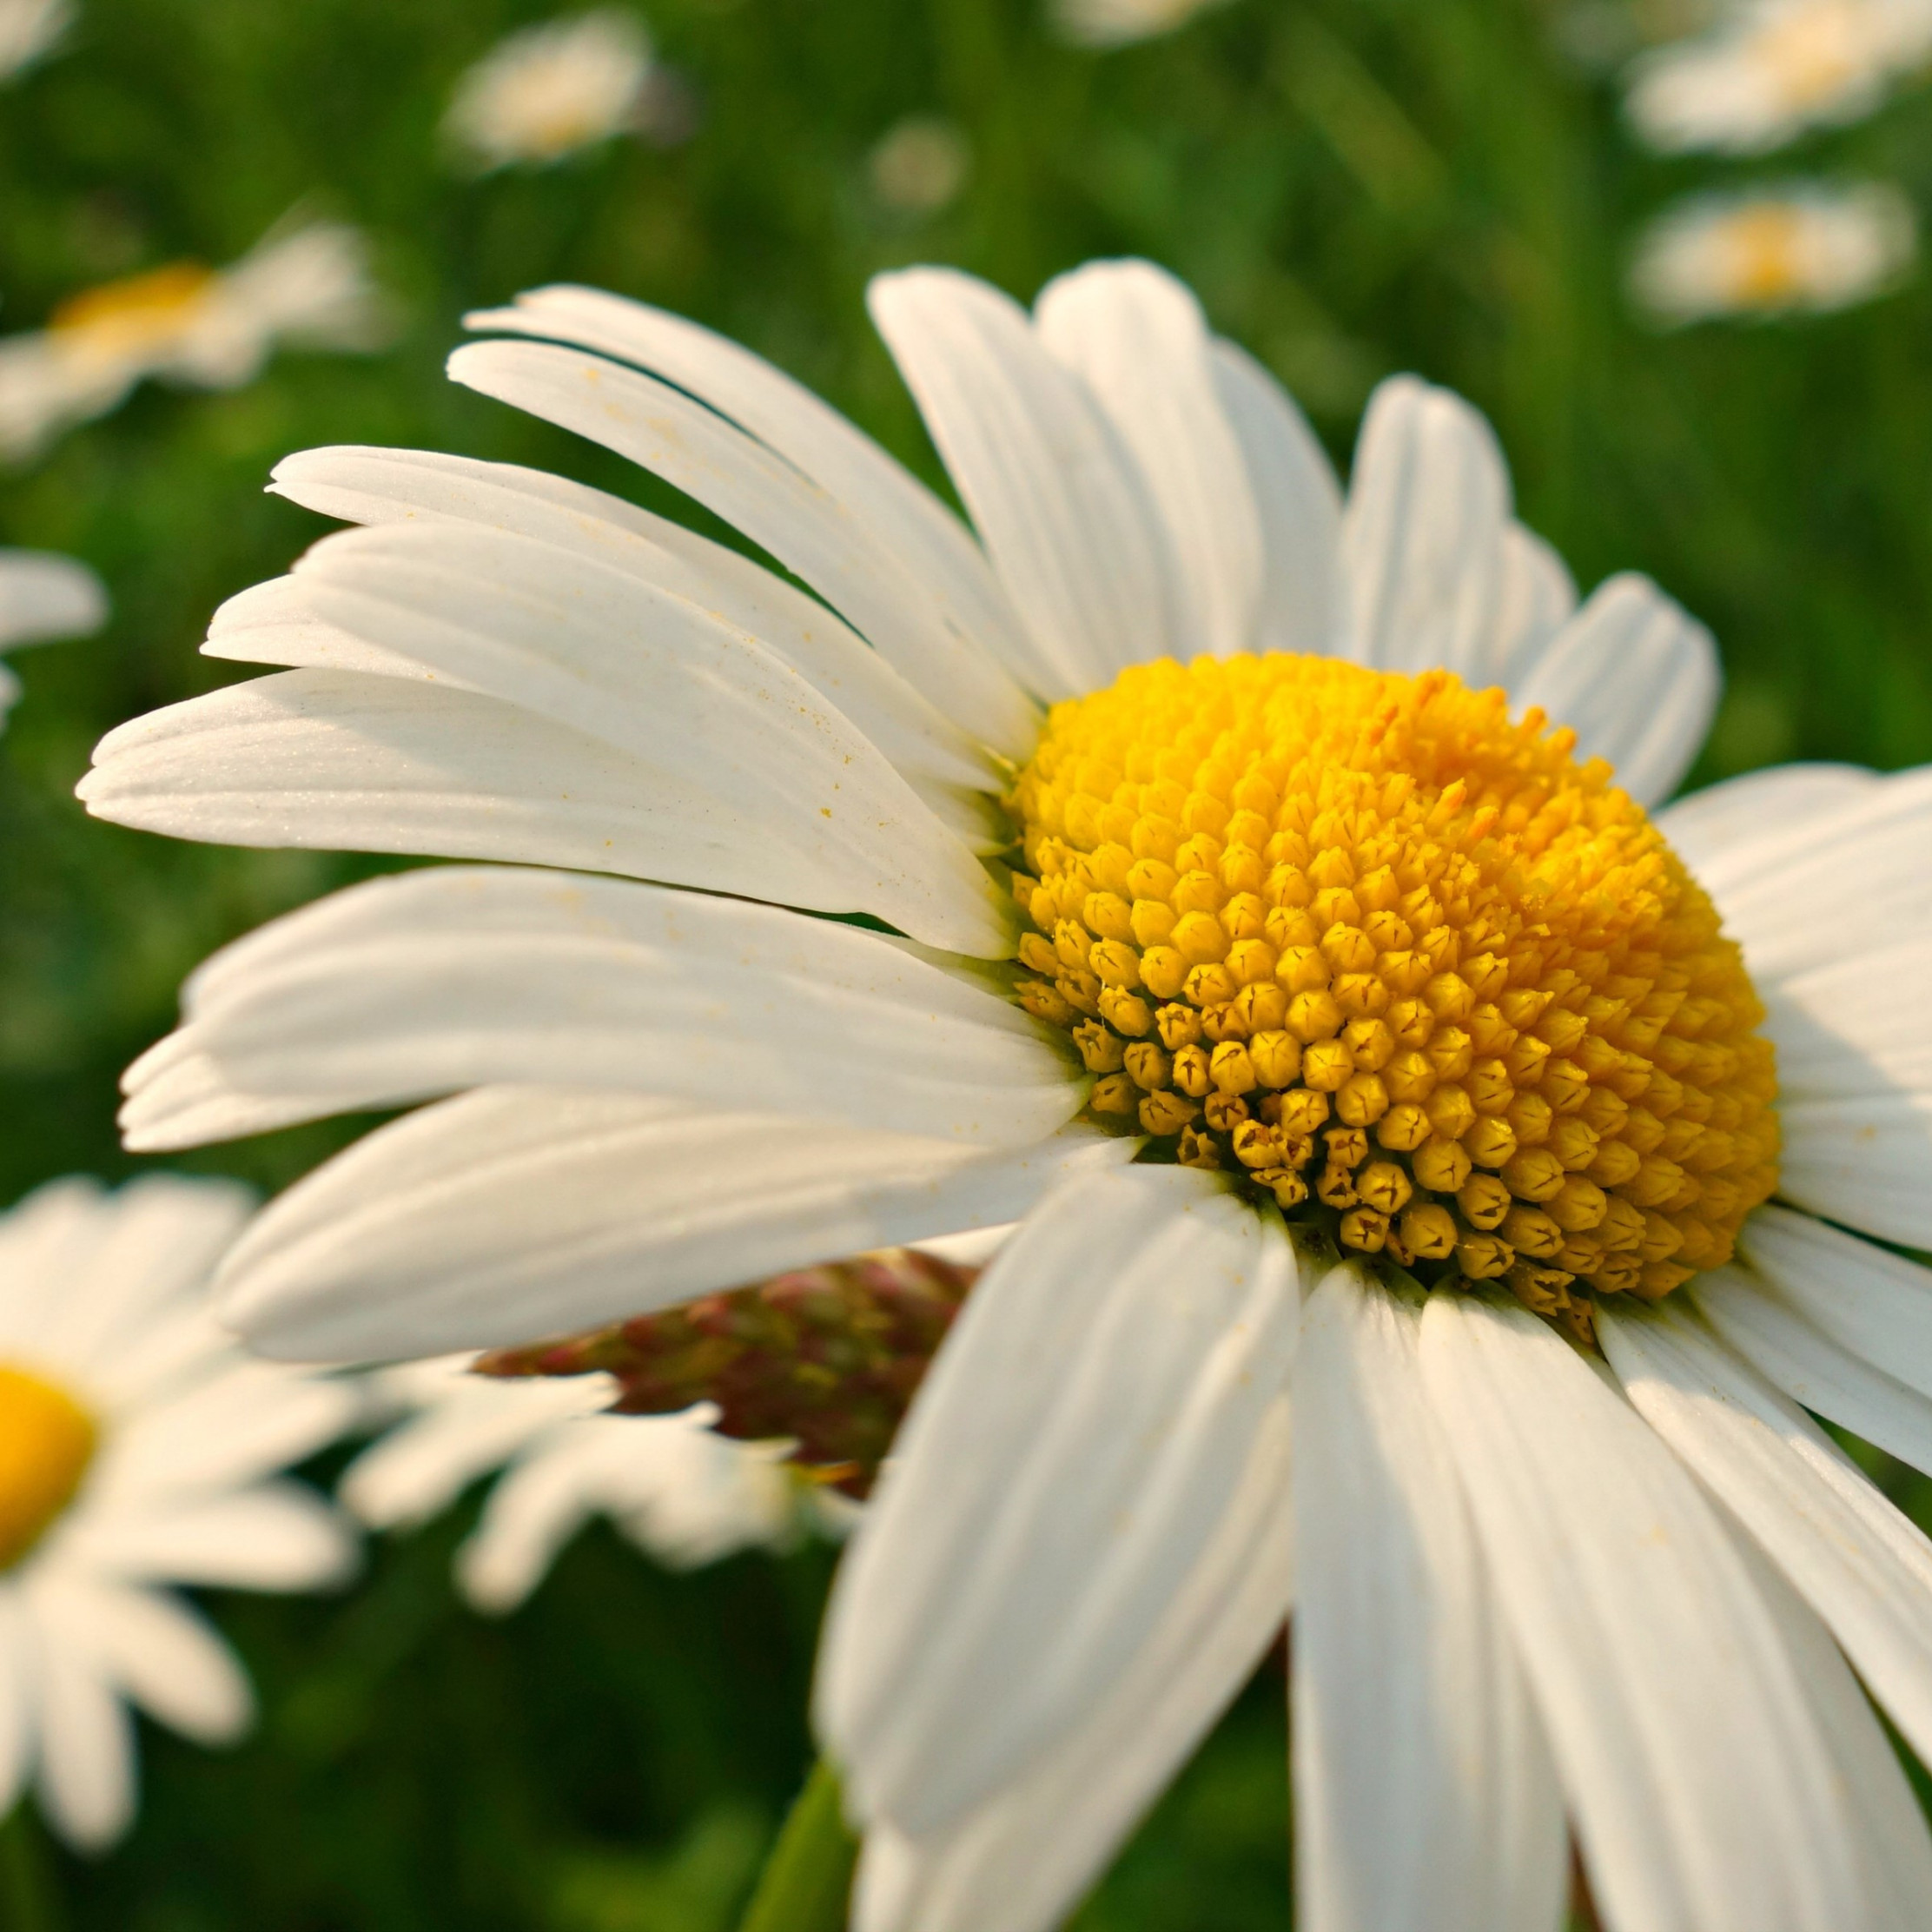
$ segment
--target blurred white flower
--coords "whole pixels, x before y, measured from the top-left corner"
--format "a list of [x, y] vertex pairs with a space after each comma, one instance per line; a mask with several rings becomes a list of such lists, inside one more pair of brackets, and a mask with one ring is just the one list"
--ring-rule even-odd
[[145, 377], [207, 389], [235, 389], [255, 379], [279, 342], [339, 349], [373, 348], [385, 335], [389, 309], [369, 278], [364, 238], [351, 226], [321, 222], [277, 228], [234, 266], [222, 271], [185, 261], [86, 290], [59, 305], [43, 329], [0, 339], [0, 454], [27, 456], [68, 427], [113, 411]]
[[1896, 283], [1915, 259], [1915, 221], [1905, 195], [1889, 184], [1867, 183], [1840, 187], [1802, 182], [1772, 189], [1694, 196], [1664, 212], [1641, 238], [1631, 273], [1631, 292], [1638, 305], [1667, 325], [1723, 316], [1761, 316], [1840, 309], [1870, 298]]
[[225, 1182], [155, 1176], [109, 1194], [90, 1181], [69, 1179], [45, 1187], [0, 1219], [0, 1816], [31, 1777], [50, 1823], [76, 1848], [99, 1849], [122, 1835], [135, 1812], [135, 1743], [128, 1702], [198, 1743], [226, 1743], [248, 1728], [254, 1707], [248, 1682], [225, 1643], [168, 1583], [296, 1591], [339, 1581], [352, 1568], [355, 1545], [341, 1518], [315, 1493], [275, 1475], [341, 1433], [361, 1406], [351, 1385], [247, 1358], [205, 1312], [208, 1274], [248, 1215], [246, 1191]]
[[857, 1507], [787, 1466], [784, 1444], [742, 1444], [710, 1429], [716, 1411], [705, 1404], [675, 1415], [620, 1415], [605, 1413], [619, 1390], [611, 1376], [501, 1379], [471, 1373], [468, 1353], [376, 1371], [369, 1379], [378, 1396], [407, 1418], [360, 1456], [343, 1476], [340, 1496], [372, 1528], [414, 1527], [441, 1512], [475, 1479], [507, 1465], [455, 1561], [459, 1586], [474, 1609], [504, 1614], [527, 1598], [571, 1538], [595, 1514], [603, 1513], [638, 1548], [674, 1568], [698, 1567], [746, 1547], [784, 1547], [810, 1530], [841, 1534]]
[[1161, 36], [1181, 28], [1197, 14], [1223, 0], [1050, 0], [1049, 19], [1059, 37], [1076, 44], [1096, 48], [1122, 45]]
[[951, 122], [938, 116], [921, 115], [906, 117], [891, 128], [873, 148], [867, 161], [868, 182], [875, 201], [895, 214], [922, 216], [935, 215], [953, 202], [966, 182], [971, 167], [971, 150], [963, 132]]
[[10, 78], [29, 68], [55, 48], [71, 23], [76, 12], [71, 0], [0, 0], [0, 79]]
[[[102, 626], [109, 612], [106, 592], [96, 575], [84, 565], [61, 555], [25, 550], [0, 549], [0, 652], [24, 645], [86, 634]], [[18, 682], [4, 666], [0, 666], [0, 721], [20, 694]]]
[[470, 163], [484, 172], [511, 164], [546, 165], [622, 133], [640, 130], [647, 114], [651, 86], [657, 70], [648, 35], [637, 17], [622, 10], [605, 10], [524, 30], [505, 39], [463, 74], [445, 118], [444, 131]]
[[1750, 0], [1702, 36], [1657, 50], [1636, 63], [1626, 109], [1637, 131], [1651, 146], [1669, 152], [1706, 149], [1742, 155], [1775, 149], [1811, 127], [1848, 123], [1872, 111], [1894, 80], [1932, 55], [1932, 4], [1927, 0]]

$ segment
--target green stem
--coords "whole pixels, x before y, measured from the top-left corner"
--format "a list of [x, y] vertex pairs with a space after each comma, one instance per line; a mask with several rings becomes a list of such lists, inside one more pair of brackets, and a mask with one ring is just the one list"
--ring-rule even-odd
[[844, 1823], [837, 1774], [821, 1758], [796, 1801], [769, 1857], [739, 1932], [844, 1932], [852, 1874], [859, 1847]]

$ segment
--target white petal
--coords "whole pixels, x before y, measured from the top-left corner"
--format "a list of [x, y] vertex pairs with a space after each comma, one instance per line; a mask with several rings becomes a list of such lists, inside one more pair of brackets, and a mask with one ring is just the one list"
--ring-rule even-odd
[[1646, 805], [1669, 796], [1693, 761], [1710, 724], [1722, 684], [1715, 644], [1709, 632], [1642, 575], [1625, 572], [1606, 580], [1512, 686], [1515, 710], [1540, 706], [1554, 724], [1576, 730], [1579, 758], [1603, 758], [1614, 768], [1619, 786]]
[[1144, 1168], [1072, 1181], [1043, 1201], [976, 1285], [897, 1437], [894, 1458], [841, 1570], [829, 1615], [817, 1692], [818, 1718], [857, 1813], [924, 1834], [961, 1817], [1075, 1728], [1102, 1688], [1130, 1662], [1188, 1583], [1285, 1377], [1295, 1338], [1294, 1262], [1285, 1234], [1206, 1178], [1186, 1169]]
[[[604, 493], [541, 471], [429, 452], [346, 447], [311, 450], [287, 458], [275, 467], [272, 490], [320, 513], [367, 526], [444, 519], [550, 543], [678, 597], [759, 641], [824, 693], [903, 771], [969, 785], [988, 784], [990, 768], [972, 744], [835, 614], [747, 558]], [[262, 646], [270, 611], [262, 603], [268, 585], [243, 593], [216, 613], [208, 645], [213, 654], [239, 656]], [[310, 619], [321, 638], [287, 637], [278, 648], [304, 652], [253, 660], [300, 664], [332, 660], [307, 653], [330, 647], [329, 628]], [[423, 676], [422, 668], [396, 656], [397, 674]], [[272, 612], [284, 624], [301, 616], [300, 606]]]
[[1017, 759], [1029, 756], [1038, 729], [1037, 714], [1024, 695], [919, 573], [916, 559], [790, 462], [682, 391], [599, 357], [549, 344], [496, 341], [460, 348], [447, 365], [453, 380], [588, 437], [658, 473], [738, 528], [826, 599], [914, 687], [969, 735]]
[[[479, 1084], [527, 1082], [613, 1088], [707, 1102], [730, 1094], [757, 1095], [759, 1110], [985, 1145], [1022, 1146], [1055, 1130], [1079, 1108], [1082, 1082], [1039, 1025], [998, 996], [857, 928], [738, 901], [572, 874], [437, 866], [353, 887], [273, 923], [214, 956], [183, 989], [186, 1036], [243, 1097], [307, 1099], [310, 1115], [391, 1106]], [[134, 1085], [128, 1123], [145, 1147], [170, 1144], [172, 1119]], [[195, 1115], [206, 1104], [198, 1058], [189, 1100]], [[176, 1089], [162, 1062], [163, 1101]]]
[[1261, 652], [1336, 652], [1344, 649], [1350, 629], [1346, 579], [1341, 558], [1342, 497], [1327, 455], [1287, 391], [1254, 358], [1234, 343], [1218, 338], [1212, 345], [1214, 378], [1221, 406], [1240, 445], [1260, 526], [1266, 562], [1253, 648]]
[[291, 1482], [273, 1482], [229, 1494], [94, 1522], [76, 1518], [62, 1545], [104, 1574], [137, 1580], [204, 1584], [275, 1591], [315, 1589], [341, 1581], [355, 1565], [355, 1544], [342, 1518], [311, 1491]]
[[1262, 530], [1241, 444], [1221, 404], [1205, 318], [1193, 293], [1174, 276], [1146, 261], [1094, 262], [1055, 278], [1040, 293], [1034, 310], [1039, 339], [1050, 355], [1083, 379], [1132, 457], [1164, 526], [1177, 575], [1176, 655], [1228, 654], [1254, 650], [1265, 566]]
[[1765, 1030], [1776, 1045], [1779, 1103], [1932, 1093], [1932, 1009], [1923, 997], [1923, 989], [1932, 982], [1932, 932], [1796, 972], [1765, 990]]
[[[215, 612], [202, 649], [204, 655], [230, 661], [359, 673], [374, 677], [427, 679], [431, 674], [415, 658], [354, 636], [315, 615], [308, 587], [291, 574], [254, 585], [227, 599]], [[445, 677], [437, 682], [446, 689], [453, 681]]]
[[218, 1282], [225, 1317], [264, 1353], [318, 1360], [384, 1360], [508, 1344], [592, 1326], [807, 1266], [941, 1232], [1013, 1221], [1068, 1169], [1130, 1158], [1135, 1141], [1074, 1129], [1031, 1148], [1003, 1155], [867, 1130], [801, 1125], [790, 1118], [699, 1108], [634, 1095], [536, 1088], [482, 1088], [377, 1130], [270, 1204], [231, 1254]]
[[989, 285], [951, 269], [917, 268], [874, 278], [868, 290], [869, 307], [1024, 625], [1032, 646], [1027, 681], [1050, 699], [1076, 696], [1109, 684], [1122, 666], [1155, 658], [1172, 649], [1170, 564], [1158, 514], [1134, 460], [1084, 382], [1050, 355], [1023, 309]]
[[1932, 1468], [1932, 1399], [1823, 1334], [1750, 1271], [1725, 1267], [1700, 1274], [1693, 1286], [1697, 1307], [1731, 1348], [1775, 1386], [1803, 1405], [1921, 1469]]
[[952, 513], [897, 461], [811, 391], [743, 347], [677, 315], [595, 289], [557, 286], [521, 294], [513, 308], [469, 316], [469, 327], [526, 333], [579, 344], [651, 370], [737, 424], [838, 500], [850, 520], [871, 533], [884, 553], [904, 559], [909, 576], [958, 665], [903, 666], [927, 695], [939, 700], [947, 680], [970, 679], [1007, 700], [990, 655], [1012, 668], [1022, 654], [1017, 620], [983, 555]]
[[1294, 1641], [1298, 1921], [1308, 1932], [1354, 1932], [1426, 1925], [1435, 1932], [1550, 1932], [1561, 1922], [1568, 1840], [1545, 1747], [1511, 1638], [1504, 1626], [1447, 1446], [1424, 1398], [1417, 1348], [1420, 1308], [1388, 1293], [1352, 1263], [1328, 1272], [1306, 1306], [1294, 1383], [1294, 1508], [1300, 1565]]
[[296, 568], [322, 619], [392, 649], [405, 650], [440, 674], [623, 750], [693, 787], [719, 793], [776, 839], [848, 880], [854, 910], [870, 911], [932, 943], [998, 955], [1003, 944], [995, 890], [983, 870], [862, 732], [801, 676], [753, 638], [709, 616], [690, 601], [553, 546], [443, 520], [344, 532], [317, 545]]
[[1876, 774], [1855, 766], [1822, 763], [1785, 764], [1729, 779], [1675, 800], [1653, 814], [1654, 822], [1690, 870], [1702, 879], [1707, 867], [1734, 850], [1766, 839], [1777, 840], [1848, 804], [1855, 803], [1877, 782]]
[[36, 1608], [59, 1628], [62, 1641], [79, 1645], [108, 1681], [156, 1719], [199, 1743], [230, 1743], [248, 1729], [255, 1717], [254, 1697], [247, 1678], [228, 1646], [195, 1609], [171, 1593], [96, 1580], [64, 1579], [36, 1588]]
[[36, 1788], [51, 1825], [68, 1843], [83, 1851], [101, 1851], [123, 1835], [133, 1820], [136, 1805], [135, 1733], [124, 1707], [94, 1661], [64, 1638], [36, 1608], [36, 1699], [41, 1725]]
[[33, 642], [85, 634], [99, 628], [107, 621], [109, 605], [105, 589], [94, 572], [77, 561], [54, 553], [0, 548], [0, 650]]
[[1566, 566], [1551, 544], [1519, 523], [1512, 520], [1503, 530], [1502, 572], [1493, 677], [1506, 689], [1513, 690], [1574, 614], [1578, 600], [1576, 588]]
[[1291, 1569], [1287, 1404], [1279, 1397], [1255, 1436], [1247, 1467], [1223, 1505], [1210, 1542], [1150, 1638], [1061, 1742], [957, 1824], [929, 1838], [910, 1839], [887, 1822], [868, 1830], [855, 1895], [854, 1932], [1046, 1932], [1057, 1924], [1249, 1676], [1287, 1614]]
[[1761, 988], [1809, 969], [1932, 931], [1932, 771], [1921, 768], [1857, 786], [1807, 787], [1781, 801], [1775, 794], [1766, 810], [1764, 834], [1709, 855], [1697, 874], [1745, 952], [1747, 963]]
[[301, 670], [242, 684], [139, 718], [107, 735], [78, 791], [94, 816], [151, 830], [216, 843], [413, 853], [547, 864], [651, 878], [833, 912], [849, 910], [865, 889], [807, 842], [793, 842], [738, 799], [517, 706], [450, 686], [325, 670]]
[[1777, 1395], [1687, 1317], [1661, 1308], [1650, 1316], [1606, 1314], [1600, 1326], [1604, 1353], [1638, 1411], [1750, 1532], [1827, 1624], [1866, 1684], [1922, 1758], [1932, 1746], [1932, 1545], [1794, 1406]]
[[547, 1445], [509, 1471], [492, 1489], [476, 1527], [457, 1552], [456, 1577], [466, 1600], [476, 1610], [500, 1616], [518, 1607], [542, 1580], [562, 1549], [595, 1511], [600, 1499], [575, 1466], [567, 1436], [559, 1436], [553, 1449]]
[[1398, 376], [1379, 386], [1364, 416], [1356, 451], [1343, 533], [1355, 625], [1354, 653], [1376, 668], [1405, 671], [1446, 667], [1480, 686], [1491, 682], [1503, 576], [1503, 533], [1510, 514], [1510, 484], [1503, 455], [1487, 421], [1460, 398], [1409, 376]]
[[1663, 1444], [1578, 1353], [1532, 1315], [1461, 1295], [1437, 1294], [1423, 1316], [1421, 1360], [1429, 1402], [1448, 1434], [1505, 1610], [1526, 1665], [1605, 1922], [1622, 1927], [1751, 1927], [1754, 1932], [1843, 1932], [1869, 1923], [1847, 1809], [1782, 1637], [1709, 1503]]
[[1932, 1397], [1932, 1270], [1814, 1219], [1773, 1204], [1757, 1210], [1746, 1221], [1737, 1243], [1743, 1258], [1802, 1315], [1849, 1351]]
[[26, 1598], [17, 1584], [0, 1585], [0, 1815], [10, 1813], [30, 1772], [36, 1750], [39, 1718], [36, 1691], [37, 1647]]
[[1932, 1091], [1787, 1102], [1778, 1108], [1782, 1135], [1778, 1190], [1787, 1200], [1883, 1239], [1923, 1248], [1932, 1244]]

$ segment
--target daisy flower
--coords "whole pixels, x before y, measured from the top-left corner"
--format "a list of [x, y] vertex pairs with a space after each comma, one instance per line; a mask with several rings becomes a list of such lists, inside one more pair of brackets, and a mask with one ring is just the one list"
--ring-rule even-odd
[[606, 1514], [639, 1550], [675, 1568], [699, 1567], [744, 1548], [786, 1546], [814, 1523], [834, 1528], [837, 1505], [784, 1466], [785, 1445], [735, 1443], [711, 1430], [716, 1410], [701, 1406], [675, 1415], [611, 1415], [620, 1384], [605, 1373], [554, 1380], [500, 1380], [471, 1372], [473, 1356], [460, 1355], [375, 1372], [374, 1393], [406, 1419], [358, 1458], [341, 1479], [341, 1498], [364, 1523], [380, 1530], [416, 1526], [443, 1511], [477, 1478], [507, 1466], [456, 1558], [458, 1585], [473, 1608], [493, 1614], [514, 1610], [537, 1587], [566, 1544], [593, 1514]]
[[0, 339], [0, 453], [28, 456], [68, 428], [114, 411], [145, 378], [211, 390], [236, 389], [255, 379], [275, 347], [282, 343], [333, 349], [363, 349], [375, 346], [384, 333], [387, 309], [369, 279], [364, 241], [354, 228], [329, 222], [274, 231], [238, 262], [222, 271], [184, 261], [80, 293], [57, 307], [44, 328]]
[[1196, 15], [1221, 0], [1049, 0], [1050, 25], [1060, 38], [1075, 44], [1098, 49], [1129, 44], [1160, 37], [1180, 30]]
[[50, 1823], [76, 1848], [101, 1849], [123, 1833], [134, 1816], [136, 1751], [129, 1704], [189, 1737], [210, 1744], [234, 1740], [253, 1720], [250, 1688], [230, 1650], [172, 1585], [187, 1584], [286, 1591], [334, 1585], [353, 1567], [354, 1545], [341, 1519], [314, 1493], [277, 1475], [339, 1435], [360, 1406], [350, 1386], [246, 1358], [206, 1313], [205, 1289], [212, 1266], [248, 1218], [248, 1194], [229, 1183], [152, 1176], [110, 1194], [91, 1181], [69, 1179], [43, 1188], [0, 1219], [0, 1814], [31, 1781]]
[[0, 0], [0, 79], [9, 79], [26, 70], [54, 50], [72, 24], [76, 12], [72, 0]]
[[937, 214], [955, 202], [971, 172], [971, 148], [963, 132], [950, 122], [936, 116], [910, 116], [895, 124], [875, 145], [867, 157], [866, 174], [871, 196], [881, 207], [895, 214], [923, 218]]
[[1775, 188], [1705, 194], [1686, 198], [1657, 217], [1639, 241], [1630, 274], [1631, 294], [1637, 305], [1665, 327], [1724, 317], [1761, 317], [1840, 310], [1886, 293], [1909, 270], [1916, 254], [1915, 219], [1907, 197], [1889, 184], [1797, 182]]
[[1160, 269], [1124, 261], [1060, 277], [1031, 310], [950, 269], [883, 276], [870, 304], [975, 527], [790, 378], [691, 322], [586, 289], [551, 288], [482, 317], [453, 378], [629, 455], [724, 517], [818, 596], [643, 511], [550, 475], [428, 453], [337, 447], [285, 461], [279, 493], [357, 524], [217, 614], [213, 653], [290, 667], [121, 727], [82, 789], [101, 816], [185, 837], [489, 857], [364, 883], [262, 929], [190, 980], [181, 1028], [129, 1070], [127, 1137], [150, 1149], [423, 1100], [271, 1203], [222, 1267], [226, 1315], [275, 1354], [390, 1359], [586, 1327], [842, 1253], [1018, 1220], [939, 1349], [837, 1580], [818, 1677], [817, 1722], [865, 1842], [854, 1911], [865, 1932], [1038, 1931], [1062, 1915], [1294, 1615], [1295, 1825], [1305, 1928], [1555, 1927], [1573, 1831], [1608, 1927], [1839, 1931], [1912, 1924], [1932, 1890], [1932, 1844], [1849, 1663], [1918, 1750], [1932, 1754], [1932, 1551], [1796, 1405], [1932, 1465], [1932, 1277], [1879, 1243], [1932, 1244], [1932, 1093], [1922, 988], [1932, 929], [1932, 782], [1825, 765], [1767, 772], [1658, 812], [1697, 755], [1719, 686], [1711, 638], [1643, 576], [1618, 574], [1581, 601], [1555, 552], [1517, 520], [1497, 439], [1466, 403], [1408, 376], [1372, 399], [1345, 495], [1292, 400]]
[[[61, 555], [31, 551], [0, 549], [0, 652], [34, 643], [88, 634], [105, 623], [109, 612], [107, 594], [97, 576], [83, 564]], [[10, 672], [0, 665], [0, 721], [21, 693], [19, 685]]]
[[514, 164], [544, 166], [644, 125], [657, 68], [646, 30], [633, 15], [613, 8], [522, 30], [502, 41], [461, 76], [444, 119], [444, 134], [480, 172]]
[[1813, 127], [1847, 124], [1873, 111], [1894, 80], [1932, 55], [1932, 6], [1924, 0], [1759, 0], [1730, 12], [1708, 34], [1656, 51], [1636, 63], [1625, 107], [1640, 137], [1661, 151], [1717, 150], [1734, 154], [1760, 153], [1782, 146]]

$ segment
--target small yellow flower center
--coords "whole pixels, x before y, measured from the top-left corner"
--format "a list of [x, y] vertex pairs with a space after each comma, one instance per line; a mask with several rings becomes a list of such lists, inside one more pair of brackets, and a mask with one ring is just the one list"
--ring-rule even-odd
[[1710, 902], [1602, 761], [1576, 762], [1573, 737], [1534, 711], [1512, 724], [1502, 691], [1472, 691], [1448, 672], [1398, 676], [1329, 659], [1280, 654], [1134, 666], [1103, 691], [1056, 706], [1013, 797], [1029, 870], [1016, 885], [1028, 921], [1016, 995], [1030, 1013], [1069, 1029], [1090, 1073], [1095, 1118], [1151, 1137], [1153, 1157], [1230, 1171], [1359, 1254], [1385, 1254], [1432, 1282], [1504, 1280], [1528, 1306], [1587, 1334], [1591, 1294], [1658, 1296], [1730, 1255], [1738, 1225], [1776, 1185], [1775, 1069], [1759, 1002]]
[[0, 1364], [0, 1571], [11, 1566], [27, 1554], [72, 1499], [91, 1459], [97, 1440], [96, 1426], [89, 1413], [66, 1392], [26, 1370]]
[[1864, 10], [1814, 1], [1813, 4], [1789, 14], [1763, 32], [1755, 49], [1787, 109], [1801, 111], [1829, 100], [1857, 76], [1863, 53], [1869, 62], [1869, 31], [1862, 31], [1867, 16]]
[[49, 318], [48, 331], [70, 347], [90, 353], [119, 355], [165, 343], [186, 328], [216, 281], [213, 271], [201, 264], [185, 261], [81, 292], [59, 305]]
[[1803, 218], [1794, 208], [1768, 204], [1743, 210], [1733, 218], [1724, 238], [1729, 301], [1738, 307], [1764, 307], [1780, 304], [1799, 292], [1803, 284]]

